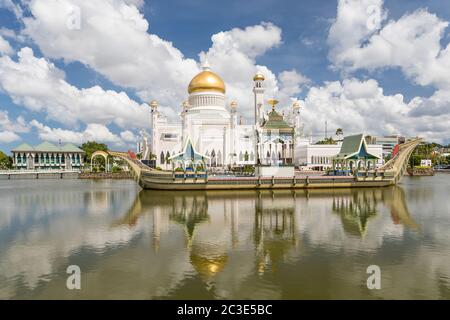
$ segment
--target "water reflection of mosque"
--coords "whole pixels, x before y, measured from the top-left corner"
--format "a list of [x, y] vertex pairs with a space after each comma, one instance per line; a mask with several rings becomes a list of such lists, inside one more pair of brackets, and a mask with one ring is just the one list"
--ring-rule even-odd
[[367, 231], [369, 221], [377, 215], [380, 203], [384, 203], [390, 211], [392, 220], [394, 224], [402, 223], [413, 229], [418, 229], [417, 225], [410, 216], [406, 205], [404, 191], [399, 187], [391, 187], [393, 188], [373, 189], [375, 188], [365, 189], [353, 189], [344, 195], [334, 194], [333, 199], [332, 211], [340, 216], [343, 228], [347, 234], [355, 236], [364, 237]]
[[332, 212], [339, 215], [344, 232], [351, 236], [363, 237], [369, 228], [371, 219], [377, 216], [380, 204], [390, 209], [392, 219], [394, 223], [401, 223], [417, 230], [417, 226], [410, 216], [406, 205], [404, 191], [398, 186], [392, 188], [376, 189], [355, 189], [291, 191], [287, 190], [233, 192], [217, 191], [166, 192], [160, 191], [141, 191], [130, 209], [122, 219], [114, 224], [135, 226], [139, 219], [151, 221], [153, 247], [155, 251], [160, 250], [162, 235], [169, 235], [173, 230], [182, 227], [190, 263], [201, 278], [208, 282], [223, 271], [230, 263], [230, 254], [242, 247], [253, 248], [254, 256], [245, 258], [252, 260], [258, 274], [276, 270], [280, 262], [284, 262], [292, 253], [298, 251], [299, 231], [295, 222], [301, 215], [299, 201], [307, 202], [314, 198], [323, 198], [332, 203]]
[[333, 197], [333, 203], [332, 208], [333, 212], [339, 214], [341, 219], [343, 228], [345, 232], [351, 235], [364, 236], [366, 232], [369, 219], [376, 216], [378, 204], [377, 193], [378, 189], [373, 189], [356, 192], [352, 192], [350, 196], [339, 196]]
[[174, 225], [182, 226], [184, 230], [187, 249], [189, 250], [191, 263], [201, 276], [208, 279], [212, 277], [223, 269], [227, 261], [229, 251], [235, 249], [240, 242], [248, 242], [247, 235], [252, 234], [253, 244], [256, 251], [257, 267], [260, 273], [269, 265], [273, 267], [279, 261], [284, 259], [288, 250], [296, 247], [297, 243], [295, 221], [295, 199], [292, 195], [292, 191], [252, 191], [235, 193], [231, 192], [206, 192], [196, 191], [187, 193], [183, 192], [169, 193], [143, 190], [139, 193], [132, 206], [125, 216], [113, 224], [135, 226], [141, 217], [152, 217], [153, 235], [153, 247], [156, 251], [160, 249], [161, 233], [170, 229]]

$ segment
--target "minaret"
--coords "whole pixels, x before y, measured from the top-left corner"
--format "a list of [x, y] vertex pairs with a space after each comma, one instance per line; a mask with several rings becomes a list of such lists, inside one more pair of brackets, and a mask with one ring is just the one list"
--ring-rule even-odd
[[237, 126], [237, 105], [238, 105], [236, 101], [232, 101], [230, 104], [231, 124], [231, 128], [235, 129]]
[[230, 110], [231, 118], [230, 116], [231, 138], [231, 149], [230, 151], [232, 159], [231, 158], [233, 166], [234, 165], [236, 160], [237, 151], [236, 147], [237, 139], [237, 105], [238, 105], [236, 101], [232, 101], [230, 105]]
[[264, 75], [262, 73], [258, 71], [255, 75], [253, 79], [255, 83], [253, 90], [254, 94], [255, 108], [255, 123], [258, 127], [261, 126], [264, 118], [264, 90], [263, 83], [265, 79]]
[[259, 138], [260, 132], [260, 128], [263, 124], [264, 118], [264, 90], [263, 83], [265, 79], [264, 75], [258, 71], [253, 78], [253, 80], [255, 83], [253, 90], [254, 94], [255, 122], [254, 138], [255, 158], [255, 165], [261, 165], [260, 150], [260, 136]]
[[295, 139], [299, 138], [300, 137], [301, 129], [300, 107], [300, 103], [297, 101], [295, 101], [292, 106], [293, 112], [293, 122], [295, 133]]
[[183, 147], [188, 136], [188, 122], [186, 118], [186, 115], [188, 111], [189, 106], [189, 102], [188, 101], [184, 101], [182, 105], [182, 111], [181, 115], [182, 125], [182, 133], [181, 146]]
[[152, 100], [150, 104], [151, 110], [151, 134], [150, 132], [151, 137], [150, 142], [151, 140], [150, 147], [150, 153], [149, 157], [151, 158], [152, 155], [156, 155], [157, 148], [156, 132], [156, 128], [158, 113], [158, 104], [156, 100]]

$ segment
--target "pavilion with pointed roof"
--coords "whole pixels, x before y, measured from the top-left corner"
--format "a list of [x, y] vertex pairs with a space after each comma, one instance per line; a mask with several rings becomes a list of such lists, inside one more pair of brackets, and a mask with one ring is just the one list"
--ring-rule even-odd
[[290, 165], [293, 163], [294, 155], [294, 128], [287, 123], [282, 115], [275, 110], [275, 105], [279, 102], [272, 99], [267, 102], [272, 106], [272, 110], [268, 113], [259, 130], [260, 140], [260, 148], [263, 149], [259, 151], [260, 159], [260, 164], [263, 165], [277, 166]]
[[379, 157], [368, 152], [367, 144], [363, 134], [354, 135], [345, 137], [342, 143], [340, 151], [333, 159], [333, 170], [337, 170], [337, 169], [354, 171], [355, 170], [370, 170], [375, 168], [375, 165]]
[[168, 158], [172, 164], [172, 168], [174, 171], [176, 164], [181, 165], [184, 171], [190, 168], [194, 171], [199, 164], [206, 168], [206, 161], [209, 157], [198, 152], [195, 149], [189, 136], [185, 144], [183, 151]]
[[59, 144], [58, 145], [45, 141], [36, 146], [32, 146], [26, 143], [20, 145], [12, 150], [13, 158], [13, 164], [16, 169], [28, 170], [65, 169], [79, 169], [83, 166], [84, 151], [72, 144], [68, 143], [63, 145]]

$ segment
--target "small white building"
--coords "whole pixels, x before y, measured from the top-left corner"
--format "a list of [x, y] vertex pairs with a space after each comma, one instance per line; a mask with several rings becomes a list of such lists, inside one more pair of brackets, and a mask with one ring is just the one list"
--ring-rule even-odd
[[[336, 144], [313, 144], [310, 139], [304, 138], [297, 142], [295, 156], [296, 154], [295, 163], [301, 170], [323, 170], [332, 168], [332, 160], [340, 151], [342, 143], [341, 141]], [[368, 152], [380, 158], [377, 162], [376, 166], [378, 167], [383, 164], [382, 156], [383, 152], [383, 145], [367, 144]]]
[[432, 162], [431, 159], [422, 159], [421, 162], [421, 164], [419, 165], [423, 166], [427, 166], [431, 167], [432, 166]]

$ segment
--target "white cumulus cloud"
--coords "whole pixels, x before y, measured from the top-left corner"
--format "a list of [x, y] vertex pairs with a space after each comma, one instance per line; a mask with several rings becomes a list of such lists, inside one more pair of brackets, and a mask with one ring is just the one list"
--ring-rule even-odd
[[[169, 42], [162, 39], [156, 35], [148, 33], [149, 25], [136, 4], [141, 5], [142, 1], [99, 0], [94, 1], [72, 0], [31, 0], [28, 6], [32, 16], [23, 19], [26, 28], [22, 31], [38, 44], [44, 55], [50, 58], [62, 58], [67, 61], [79, 61], [92, 68], [106, 77], [116, 84], [124, 87], [136, 89], [144, 99], [158, 99], [162, 105], [174, 105], [179, 106], [185, 95], [188, 82], [199, 70], [195, 61], [184, 57], [182, 53]], [[67, 20], [80, 19], [80, 29], [67, 28]]]
[[14, 53], [14, 51], [7, 40], [1, 35], [0, 36], [0, 55], [7, 54], [5, 55], [10, 55]]
[[105, 125], [113, 123], [121, 127], [133, 125], [133, 126], [143, 128], [148, 126], [149, 113], [147, 105], [138, 103], [130, 99], [126, 93], [109, 90], [105, 90], [98, 86], [84, 89], [79, 89], [64, 80], [64, 72], [46, 59], [35, 57], [32, 49], [25, 47], [18, 52], [18, 62], [7, 56], [0, 57], [0, 88], [10, 96], [16, 104], [23, 105], [32, 111], [45, 113], [49, 119], [68, 125], [74, 126], [80, 123], [100, 123]]
[[110, 131], [107, 127], [101, 124], [91, 123], [86, 126], [85, 130], [80, 132], [76, 131], [59, 128], [52, 128], [43, 124], [36, 120], [32, 120], [30, 124], [37, 129], [39, 138], [42, 140], [57, 142], [58, 141], [66, 142], [70, 142], [80, 144], [87, 141], [92, 141], [94, 140], [98, 142], [111, 143], [115, 145], [122, 145], [123, 143], [122, 139], [118, 136]]
[[10, 143], [15, 141], [20, 140], [20, 138], [16, 133], [9, 131], [0, 131], [0, 142], [5, 143]]

